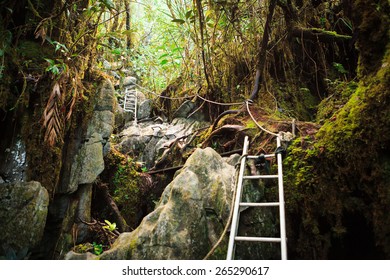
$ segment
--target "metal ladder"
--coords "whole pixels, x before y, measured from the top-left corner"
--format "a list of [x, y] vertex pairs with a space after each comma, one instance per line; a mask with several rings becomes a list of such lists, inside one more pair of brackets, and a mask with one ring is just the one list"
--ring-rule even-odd
[[125, 94], [124, 99], [123, 108], [125, 112], [130, 112], [133, 114], [134, 118], [134, 123], [137, 124], [137, 91], [135, 90], [129, 90], [126, 86], [125, 90]]
[[[235, 244], [236, 241], [267, 242], [280, 242], [281, 248], [281, 260], [287, 260], [287, 245], [286, 232], [285, 219], [284, 196], [283, 182], [282, 165], [282, 157], [281, 153], [265, 155], [264, 157], [267, 158], [276, 157], [278, 166], [278, 175], [258, 175], [244, 176], [245, 168], [247, 159], [255, 159], [259, 156], [251, 156], [247, 155], [249, 143], [247, 135], [244, 140], [243, 152], [241, 160], [234, 207], [227, 255], [227, 260], [231, 260], [234, 258]], [[240, 207], [279, 207], [280, 237], [261, 237], [241, 236], [237, 236], [240, 216]], [[278, 184], [279, 202], [265, 202], [259, 203], [245, 202], [241, 202], [243, 184], [243, 180], [258, 179], [271, 179], [276, 177], [278, 180]], [[280, 135], [276, 136], [277, 147], [281, 147], [281, 142]]]

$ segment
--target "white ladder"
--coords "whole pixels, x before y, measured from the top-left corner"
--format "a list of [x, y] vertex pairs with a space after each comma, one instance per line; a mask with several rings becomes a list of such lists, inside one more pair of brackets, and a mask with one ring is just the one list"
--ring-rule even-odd
[[[247, 155], [249, 143], [247, 135], [244, 140], [243, 152], [240, 163], [240, 167], [233, 213], [227, 256], [227, 260], [231, 260], [234, 258], [235, 244], [236, 241], [267, 242], [271, 242], [275, 243], [280, 242], [281, 246], [281, 260], [287, 260], [287, 245], [286, 232], [285, 219], [284, 196], [283, 182], [282, 165], [282, 157], [281, 153], [265, 155], [264, 157], [267, 158], [276, 157], [278, 166], [278, 175], [258, 175], [244, 176], [245, 168], [247, 159], [255, 159], [259, 156], [251, 156]], [[240, 216], [240, 207], [279, 207], [280, 237], [261, 237], [241, 236], [237, 236]], [[259, 203], [245, 202], [241, 202], [243, 184], [243, 180], [250, 179], [271, 179], [276, 177], [278, 180], [278, 184], [279, 202], [265, 202]], [[277, 143], [277, 147], [281, 147], [281, 142], [280, 135], [276, 136]]]
[[134, 118], [134, 123], [137, 124], [137, 91], [135, 90], [129, 90], [126, 86], [125, 90], [125, 94], [124, 99], [123, 108], [125, 112], [130, 112], [133, 114]]

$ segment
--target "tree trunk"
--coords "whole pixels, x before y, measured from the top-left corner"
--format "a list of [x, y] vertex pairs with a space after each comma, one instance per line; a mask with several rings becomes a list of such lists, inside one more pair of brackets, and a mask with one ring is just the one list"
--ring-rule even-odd
[[126, 31], [128, 31], [127, 34], [127, 45], [126, 43], [127, 49], [131, 49], [132, 45], [131, 32], [130, 34], [131, 26], [131, 4], [129, 0], [125, 0], [126, 19]]
[[257, 98], [263, 79], [264, 70], [266, 59], [266, 54], [268, 46], [270, 31], [271, 33], [271, 24], [277, 0], [271, 0], [269, 6], [267, 17], [264, 29], [264, 32], [260, 48], [258, 55], [258, 62], [257, 66], [255, 79], [254, 83], [254, 87], [252, 91], [251, 95], [248, 99], [253, 100]]

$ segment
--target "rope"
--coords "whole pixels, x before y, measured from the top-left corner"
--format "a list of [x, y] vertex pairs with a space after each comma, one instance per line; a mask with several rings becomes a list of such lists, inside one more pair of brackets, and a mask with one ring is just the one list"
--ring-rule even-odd
[[[234, 211], [234, 206], [236, 194], [236, 189], [237, 181], [239, 176], [236, 176], [238, 171], [237, 166], [235, 167], [236, 171], [235, 174], [236, 178], [235, 182], [235, 186], [233, 190], [232, 200], [230, 210], [229, 216], [227, 222], [223, 231], [218, 240], [214, 245], [213, 247], [203, 259], [204, 260], [206, 260], [212, 255], [223, 240], [225, 236], [225, 235], [230, 227]], [[240, 157], [240, 161], [242, 158], [243, 157], [248, 155], [244, 155]]]
[[[135, 85], [141, 89], [158, 97], [173, 100], [180, 100], [187, 99], [195, 97], [197, 97], [201, 99], [205, 102], [206, 102], [217, 105], [226, 106], [240, 105], [243, 104], [242, 102], [228, 103], [222, 103], [206, 99], [198, 94], [188, 96], [184, 97], [173, 97], [163, 96], [158, 94], [143, 87], [136, 83], [133, 84]], [[275, 136], [279, 136], [278, 134], [270, 131], [261, 126], [255, 119], [252, 114], [249, 108], [249, 104], [252, 103], [252, 100], [246, 100], [244, 103], [246, 107], [247, 111], [251, 118], [258, 127], [262, 130], [267, 133]], [[202, 105], [195, 111], [198, 111], [204, 104], [203, 102]]]
[[173, 97], [163, 96], [156, 93], [147, 89], [148, 88], [145, 88], [136, 83], [132, 83], [141, 89], [156, 96], [157, 97], [173, 100], [180, 100], [192, 98], [196, 96], [198, 95], [194, 95], [182, 97]]
[[204, 98], [197, 94], [196, 96], [203, 100], [212, 104], [220, 105], [225, 106], [240, 105], [242, 104], [242, 102], [230, 103], [222, 103], [209, 100]]
[[258, 127], [265, 132], [272, 135], [277, 136], [279, 135], [275, 133], [268, 130], [263, 127], [256, 121], [251, 112], [249, 108], [249, 104], [250, 102], [248, 99], [246, 102], [245, 100], [246, 107], [249, 114], [251, 118]]
[[189, 98], [197, 97], [201, 99], [206, 102], [217, 105], [228, 106], [239, 105], [243, 104], [242, 102], [230, 103], [222, 103], [206, 99], [198, 94], [182, 97], [173, 97], [163, 96], [158, 94], [143, 87], [136, 83], [132, 83], [141, 89], [158, 97], [167, 99], [176, 100], [188, 99]]

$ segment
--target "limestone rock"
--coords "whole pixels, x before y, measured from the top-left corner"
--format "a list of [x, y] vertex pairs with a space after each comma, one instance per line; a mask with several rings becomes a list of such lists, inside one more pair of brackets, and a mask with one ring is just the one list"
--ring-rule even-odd
[[112, 133], [115, 119], [114, 115], [111, 111], [106, 110], [102, 111], [98, 111], [94, 112], [87, 130], [87, 135], [86, 139], [91, 137], [93, 133], [97, 133], [101, 135], [102, 139], [108, 139]]
[[32, 248], [38, 244], [42, 238], [47, 216], [49, 200], [49, 196], [47, 191], [39, 182], [32, 181], [28, 182], [18, 182], [14, 184], [0, 184], [0, 245], [0, 255], [4, 258], [13, 258], [17, 257], [24, 258], [28, 250]]
[[70, 182], [68, 191], [73, 192], [77, 190], [79, 184], [84, 184], [93, 183], [97, 177], [104, 169], [103, 150], [101, 134], [95, 133], [91, 136], [87, 142], [83, 144], [78, 153], [72, 166], [70, 177]]
[[135, 84], [137, 81], [138, 80], [134, 77], [130, 76], [126, 77], [125, 77], [123, 81], [123, 85], [124, 87], [128, 86], [135, 85]]
[[137, 111], [137, 118], [138, 120], [147, 119], [151, 117], [152, 113], [152, 108], [153, 102], [151, 99], [147, 99], [139, 103]]
[[178, 109], [174, 112], [173, 117], [174, 118], [184, 118], [188, 117], [189, 114], [194, 110], [196, 106], [195, 103], [190, 100], [187, 100], [181, 104]]
[[[92, 192], [92, 184], [87, 184], [79, 186], [78, 191], [76, 195], [79, 202], [78, 205], [76, 212], [76, 217], [77, 217], [79, 221], [90, 221], [91, 219]], [[89, 230], [89, 226], [82, 222], [78, 222], [80, 223], [77, 223], [77, 238], [76, 242], [78, 243], [82, 242], [87, 238], [90, 231]]]
[[99, 174], [104, 170], [104, 164], [103, 157], [109, 150], [110, 144], [109, 140], [114, 128], [115, 120], [114, 112], [115, 104], [114, 88], [109, 80], [103, 81], [103, 83], [97, 95], [93, 112], [90, 120], [82, 143], [74, 159], [70, 169], [69, 184], [66, 188], [61, 189], [61, 193], [71, 193], [75, 192], [80, 184], [89, 184], [94, 182]]
[[[229, 214], [232, 194], [234, 167], [228, 164], [211, 148], [197, 149], [187, 161], [182, 170], [178, 172], [174, 180], [166, 187], [159, 203], [154, 211], [144, 218], [139, 227], [134, 232], [121, 234], [112, 249], [102, 254], [100, 259], [202, 259], [208, 252], [223, 230], [223, 226], [219, 221], [226, 221]], [[217, 219], [212, 219], [208, 216], [215, 216]]]
[[98, 90], [98, 94], [96, 99], [97, 101], [94, 110], [97, 111], [103, 111], [107, 110], [113, 112], [114, 112], [115, 106], [115, 99], [114, 95], [115, 91], [114, 87], [111, 82], [111, 81], [107, 79], [102, 84], [101, 88]]
[[26, 172], [27, 167], [26, 154], [26, 150], [25, 145], [21, 138], [17, 137], [15, 141], [12, 141], [8, 147], [4, 149], [4, 158], [0, 162], [0, 172], [3, 176], [2, 180], [8, 183], [11, 183], [19, 181], [26, 181]]
[[189, 136], [198, 128], [205, 126], [205, 122], [199, 122], [191, 119], [177, 118], [172, 121], [172, 123], [164, 123], [144, 122], [130, 126], [121, 132], [119, 143], [117, 147], [119, 151], [125, 154], [130, 153], [133, 155], [138, 155], [137, 160], [145, 163], [148, 168], [154, 166], [159, 157], [163, 154], [164, 150], [168, 148], [176, 139], [181, 138], [184, 142], [185, 136]]

